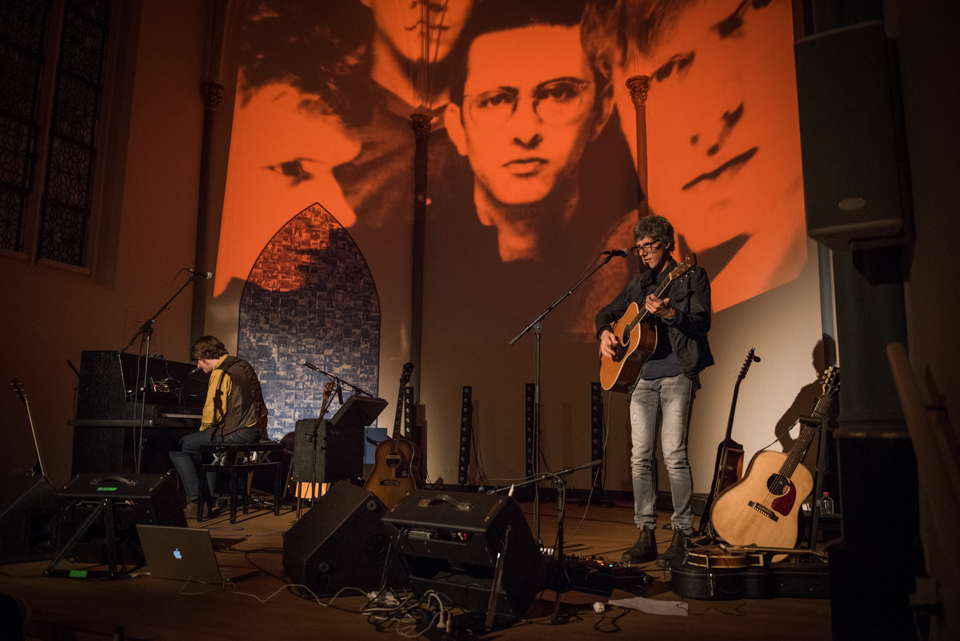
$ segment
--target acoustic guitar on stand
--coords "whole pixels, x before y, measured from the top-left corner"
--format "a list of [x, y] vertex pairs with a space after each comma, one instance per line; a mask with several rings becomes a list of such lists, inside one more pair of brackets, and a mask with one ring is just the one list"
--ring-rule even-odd
[[400, 381], [395, 422], [392, 437], [381, 442], [376, 448], [374, 468], [364, 485], [365, 489], [378, 497], [388, 509], [392, 507], [411, 490], [423, 487], [423, 482], [420, 470], [420, 461], [421, 457], [419, 447], [413, 442], [401, 435], [401, 425], [404, 412], [404, 388], [408, 383], [413, 371], [414, 365], [408, 361], [404, 366]]
[[[819, 428], [806, 424], [789, 454], [779, 452], [761, 451], [754, 456], [744, 477], [717, 498], [711, 513], [711, 521], [716, 534], [731, 545], [788, 548], [795, 548], [799, 537], [798, 514], [803, 500], [810, 494], [813, 487], [813, 475], [800, 463]], [[829, 366], [821, 378], [822, 393], [811, 415], [817, 419], [824, 419], [831, 402], [839, 390], [839, 369]]]
[[[645, 308], [642, 313], [637, 303], [633, 301], [611, 330], [619, 341], [613, 357], [600, 356], [600, 379], [603, 389], [624, 392], [635, 383], [643, 366], [656, 350], [657, 334], [655, 326], [647, 322], [648, 314]], [[672, 282], [685, 274], [696, 265], [696, 254], [691, 254], [685, 258], [672, 270], [654, 295], [662, 299]]]

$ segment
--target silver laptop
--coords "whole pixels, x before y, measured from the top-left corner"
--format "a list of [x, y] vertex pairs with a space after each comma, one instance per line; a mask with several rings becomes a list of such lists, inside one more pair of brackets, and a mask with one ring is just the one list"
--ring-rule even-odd
[[152, 577], [216, 584], [224, 582], [232, 582], [258, 573], [258, 569], [223, 566], [218, 565], [209, 530], [138, 524], [137, 529], [145, 558]]

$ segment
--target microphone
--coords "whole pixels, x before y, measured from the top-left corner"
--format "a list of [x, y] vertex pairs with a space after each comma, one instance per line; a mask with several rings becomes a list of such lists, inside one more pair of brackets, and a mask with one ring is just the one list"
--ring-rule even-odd
[[336, 390], [339, 403], [342, 407], [343, 403], [342, 386], [338, 384]]
[[202, 371], [199, 367], [195, 367], [197, 368], [193, 368], [189, 373], [188, 371], [188, 376], [192, 376], [193, 375], [201, 372]]
[[186, 268], [184, 269], [194, 276], [205, 277], [205, 279], [211, 279], [213, 275], [212, 272], [206, 271], [208, 272], [204, 272], [194, 269]]
[[601, 251], [601, 255], [607, 255], [615, 257], [627, 257], [630, 253], [629, 249], [622, 249], [606, 250], [602, 252]]

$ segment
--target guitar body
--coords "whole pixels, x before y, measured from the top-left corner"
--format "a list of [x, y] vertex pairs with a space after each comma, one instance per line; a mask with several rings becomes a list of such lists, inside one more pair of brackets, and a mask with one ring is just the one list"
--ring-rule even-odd
[[423, 487], [419, 469], [420, 451], [416, 444], [402, 437], [395, 437], [379, 443], [376, 450], [374, 468], [364, 485], [365, 489], [378, 497], [388, 509], [392, 507], [411, 490]]
[[655, 351], [657, 343], [657, 333], [655, 328], [642, 323], [634, 323], [641, 312], [637, 303], [631, 303], [625, 313], [614, 325], [612, 331], [620, 339], [620, 344], [614, 356], [610, 358], [601, 356], [600, 381], [603, 389], [624, 392], [637, 381], [642, 367]]
[[711, 486], [711, 491], [705, 502], [701, 519], [701, 534], [706, 534], [706, 525], [715, 499], [742, 478], [743, 472], [744, 451], [742, 445], [729, 438], [721, 442], [718, 448], [714, 477]]
[[780, 478], [780, 471], [787, 458], [787, 454], [776, 452], [760, 452], [752, 459], [745, 476], [717, 498], [711, 513], [711, 522], [716, 533], [730, 544], [739, 546], [752, 545], [764, 547], [794, 548], [799, 538], [798, 517], [801, 504], [813, 489], [813, 477], [803, 465], [796, 468], [779, 494], [772, 493], [768, 486]]

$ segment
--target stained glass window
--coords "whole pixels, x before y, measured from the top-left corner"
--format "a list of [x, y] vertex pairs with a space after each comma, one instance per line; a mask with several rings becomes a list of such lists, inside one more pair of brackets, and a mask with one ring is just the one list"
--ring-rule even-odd
[[86, 266], [92, 208], [94, 169], [97, 152], [97, 125], [103, 91], [103, 78], [111, 0], [15, 0], [0, 3], [0, 248], [79, 266]]

